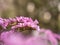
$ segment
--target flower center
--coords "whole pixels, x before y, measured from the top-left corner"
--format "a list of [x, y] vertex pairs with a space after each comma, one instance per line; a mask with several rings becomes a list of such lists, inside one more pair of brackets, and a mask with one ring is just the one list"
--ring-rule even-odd
[[17, 25], [17, 22], [12, 22], [8, 24], [7, 29], [10, 30], [12, 26]]
[[0, 33], [3, 32], [3, 28], [4, 27], [0, 26]]
[[21, 27], [16, 29], [16, 32], [20, 32], [24, 35], [31, 35], [32, 34], [32, 30], [36, 30], [36, 29], [29, 27], [25, 26], [27, 27]]

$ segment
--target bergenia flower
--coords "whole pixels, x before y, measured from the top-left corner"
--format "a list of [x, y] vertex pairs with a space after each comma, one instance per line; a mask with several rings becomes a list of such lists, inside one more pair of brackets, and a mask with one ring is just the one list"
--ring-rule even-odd
[[[9, 31], [3, 31], [0, 36], [0, 41], [1, 43], [0, 44], [2, 45], [3, 42], [3, 45], [51, 45], [49, 44], [54, 45], [58, 45], [58, 42], [56, 38], [57, 36], [56, 35], [54, 36], [53, 32], [49, 31], [51, 30], [40, 29], [39, 24], [38, 26], [39, 22], [36, 20], [32, 20], [31, 18], [20, 16], [22, 17], [17, 17], [13, 18], [3, 19], [1, 17], [0, 21], [0, 25], [4, 28], [1, 30], [5, 30], [4, 29]], [[41, 35], [41, 33], [43, 34], [45, 35]], [[31, 35], [30, 36], [30, 34], [31, 34]]]
[[[37, 29], [38, 25], [37, 24], [38, 24], [38, 21], [37, 20], [33, 21], [31, 18], [28, 18], [28, 17], [23, 17], [22, 15], [21, 17], [16, 17], [16, 18], [9, 18], [9, 19], [7, 19], [5, 22], [9, 24], [6, 26], [6, 28], [10, 28], [10, 29], [18, 28], [18, 27], [31, 27], [31, 28], [34, 28]], [[6, 21], [7, 21], [7, 22]]]
[[[1, 22], [3, 22], [2, 25], [4, 25], [3, 27], [6, 27], [4, 28], [5, 30], [9, 30], [9, 31], [5, 31], [1, 33], [1, 39], [4, 42], [4, 45], [22, 45], [22, 44], [25, 44], [22, 42], [23, 41], [27, 43], [26, 39], [25, 41], [23, 40], [25, 37], [22, 34], [20, 35], [21, 32], [21, 30], [24, 32], [25, 30], [28, 30], [30, 34], [30, 29], [32, 31], [32, 30], [37, 30], [37, 29], [40, 30], [39, 26], [37, 25], [38, 24], [38, 21], [37, 20], [34, 21], [31, 18], [28, 18], [28, 17], [16, 17], [16, 18], [3, 19]], [[20, 41], [22, 44], [20, 44]], [[18, 31], [17, 33], [16, 31]], [[20, 32], [19, 32], [20, 29]], [[15, 42], [16, 39], [16, 42]], [[17, 37], [15, 38], [15, 37]], [[22, 39], [22, 41], [21, 40]], [[14, 32], [13, 32], [14, 31]], [[18, 33], [19, 33], [19, 34]], [[15, 36], [14, 36], [15, 35]], [[21, 35], [22, 35], [22, 36]], [[28, 36], [29, 37], [29, 36]], [[24, 38], [23, 38], [24, 37]], [[21, 39], [20, 39], [21, 38]], [[23, 39], [22, 39], [23, 38]], [[13, 41], [13, 42], [12, 41]]]

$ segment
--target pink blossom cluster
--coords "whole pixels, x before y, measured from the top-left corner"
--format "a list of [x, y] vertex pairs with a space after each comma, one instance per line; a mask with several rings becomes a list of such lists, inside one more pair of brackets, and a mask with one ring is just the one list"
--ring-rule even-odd
[[[0, 26], [3, 28], [1, 29], [0, 30], [7, 30], [9, 31], [4, 31], [0, 33], [0, 45], [58, 45], [58, 40], [56, 39], [59, 39], [60, 41], [60, 35], [54, 33], [48, 29], [40, 29], [39, 24], [38, 26], [39, 22], [37, 20], [33, 20], [30, 18], [21, 16], [21, 17], [10, 18], [6, 19], [0, 18]], [[32, 32], [32, 36], [26, 37], [27, 36], [23, 37], [23, 36], [20, 32], [16, 32], [14, 31], [18, 28], [24, 28], [27, 27], [27, 28], [31, 27], [33, 31], [38, 31], [37, 32], [37, 33], [33, 33], [35, 34], [39, 33], [38, 34], [38, 36], [33, 36], [33, 34]], [[34, 29], [35, 30], [33, 30], [33, 29]]]
[[7, 31], [9, 27], [10, 31], [12, 29], [23, 27], [27, 27], [25, 26], [33, 28], [37, 30], [37, 29], [40, 30], [38, 25], [36, 24], [40, 23], [36, 20], [34, 21], [30, 18], [21, 16], [21, 17], [12, 18], [4, 19], [0, 18], [0, 25], [3, 29], [7, 29]]

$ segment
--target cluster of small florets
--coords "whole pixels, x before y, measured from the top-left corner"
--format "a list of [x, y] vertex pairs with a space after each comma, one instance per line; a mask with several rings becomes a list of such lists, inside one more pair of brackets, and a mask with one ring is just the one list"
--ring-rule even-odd
[[[0, 18], [0, 32], [1, 32], [1, 30], [3, 30], [3, 32], [2, 33], [0, 33], [0, 45], [49, 45], [50, 43], [51, 45], [58, 45], [58, 40], [57, 39], [59, 39], [60, 40], [60, 35], [55, 34], [49, 30], [49, 29], [47, 30], [47, 29], [40, 29], [38, 24], [40, 23], [37, 20], [32, 20], [31, 18], [28, 17], [23, 17], [22, 15], [21, 17], [9, 18], [7, 19]], [[34, 36], [34, 35], [33, 36], [30, 36], [27, 38], [26, 36], [23, 37], [23, 35], [22, 36], [20, 32], [15, 32], [17, 30], [17, 31], [22, 30], [24, 31], [25, 30], [26, 31], [26, 30], [30, 30], [31, 31], [31, 30], [38, 30], [36, 32], [33, 32], [36, 35], [37, 33], [39, 34], [37, 36]], [[9, 30], [9, 31], [6, 31], [4, 32], [4, 30]], [[25, 39], [27, 39], [26, 41]], [[42, 34], [44, 34], [42, 35]], [[58, 38], [56, 39], [56, 38]]]
[[[0, 25], [2, 28], [0, 29], [12, 30], [19, 29], [17, 28], [22, 28], [23, 29], [24, 28], [25, 30], [25, 27], [28, 31], [28, 29], [32, 30], [30, 29], [35, 30], [40, 30], [38, 25], [38, 21], [36, 20], [34, 21], [30, 18], [21, 16], [21, 17], [10, 18], [6, 19], [0, 18]], [[26, 27], [27, 27], [28, 28], [26, 28]]]

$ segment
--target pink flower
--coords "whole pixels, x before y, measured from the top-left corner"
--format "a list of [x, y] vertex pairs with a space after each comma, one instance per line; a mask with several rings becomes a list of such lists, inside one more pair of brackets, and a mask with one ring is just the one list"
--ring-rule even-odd
[[[59, 37], [59, 35], [52, 32], [51, 30], [47, 29], [41, 29], [41, 32], [39, 33], [44, 32], [47, 37], [48, 40], [50, 41], [51, 45], [58, 45], [58, 40], [56, 38], [58, 35]], [[59, 39], [60, 38], [58, 38], [58, 39]]]
[[15, 32], [11, 31], [8, 31], [10, 32], [3, 32], [1, 35], [1, 40], [3, 40], [4, 44], [5, 45], [49, 45], [48, 40], [45, 39], [40, 37], [41, 36], [33, 37], [35, 36], [25, 37], [20, 33]]
[[[40, 29], [40, 26], [38, 24], [40, 23], [37, 20], [34, 20], [34, 21], [31, 18], [28, 18], [28, 17], [23, 17], [22, 15], [21, 17], [9, 18], [7, 19], [0, 18], [0, 26], [2, 26], [3, 28], [2, 30], [5, 29], [5, 30], [9, 30], [9, 31], [5, 31], [0, 34], [0, 42], [5, 43], [3, 45], [50, 45], [51, 44], [51, 45], [58, 45], [58, 41], [57, 38], [60, 40], [60, 35], [58, 35], [54, 33], [48, 29]], [[22, 28], [22, 31], [24, 28], [25, 30], [32, 30], [32, 35], [28, 35], [28, 36], [23, 35], [22, 32], [19, 32], [14, 30], [18, 30], [19, 29], [19, 30]], [[10, 29], [7, 29], [10, 28]], [[33, 32], [36, 31], [36, 32]], [[26, 28], [26, 27], [28, 27]], [[36, 35], [38, 35], [36, 36]], [[32, 29], [31, 29], [32, 28]], [[2, 44], [1, 45], [2, 45]]]

